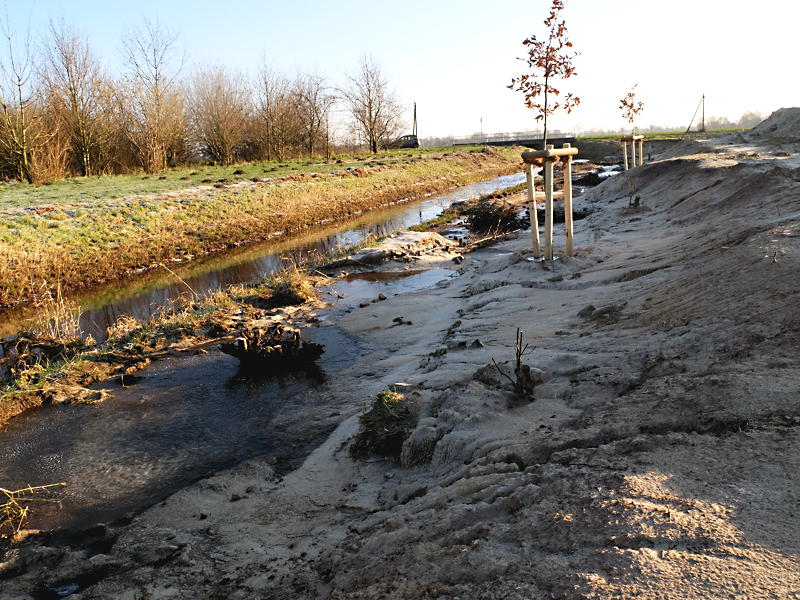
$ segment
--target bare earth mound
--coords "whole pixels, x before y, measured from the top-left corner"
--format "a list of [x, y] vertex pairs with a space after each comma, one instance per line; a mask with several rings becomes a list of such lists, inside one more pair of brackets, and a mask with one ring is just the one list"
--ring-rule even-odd
[[759, 136], [763, 136], [775, 139], [789, 139], [796, 140], [800, 139], [800, 108], [793, 107], [791, 108], [782, 108], [772, 113], [768, 118], [752, 129], [752, 134]]
[[[75, 581], [91, 581], [74, 598], [438, 598], [442, 599], [647, 598], [791, 598], [800, 595], [800, 361], [796, 350], [800, 342], [800, 159], [797, 146], [770, 147], [758, 132], [714, 141], [699, 158], [660, 160], [614, 176], [576, 201], [594, 211], [575, 225], [576, 256], [547, 263], [532, 261], [530, 234], [467, 254], [458, 275], [430, 289], [365, 305], [335, 323], [364, 340], [368, 349], [360, 362], [325, 384], [329, 393], [350, 408], [338, 429], [295, 472], [277, 480], [266, 461], [254, 460], [185, 489], [126, 524], [103, 530], [109, 543], [52, 548], [30, 543], [6, 552], [2, 598], [22, 598]], [[396, 382], [407, 382], [420, 410], [419, 421], [404, 448], [404, 460], [354, 460], [347, 451], [370, 397]], [[517, 326], [534, 349], [525, 359], [547, 375], [532, 399], [517, 395], [492, 364], [492, 357], [509, 373]], [[799, 109], [783, 109], [769, 119], [783, 123], [772, 134], [794, 126]], [[640, 207], [628, 208], [632, 195], [640, 195]]]

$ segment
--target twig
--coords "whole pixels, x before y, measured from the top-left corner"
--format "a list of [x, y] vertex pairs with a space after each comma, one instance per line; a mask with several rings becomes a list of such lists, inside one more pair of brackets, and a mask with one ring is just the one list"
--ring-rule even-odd
[[[15, 535], [20, 532], [24, 525], [25, 521], [29, 515], [29, 506], [22, 506], [19, 502], [29, 502], [34, 501], [60, 503], [60, 500], [41, 498], [35, 498], [34, 495], [37, 491], [46, 490], [53, 487], [64, 487], [67, 483], [58, 483], [33, 487], [29, 485], [25, 488], [13, 491], [2, 488], [0, 488], [0, 492], [4, 493], [7, 497], [7, 501], [0, 505], [0, 527], [8, 525]], [[26, 494], [30, 494], [29, 498], [23, 496]]]
[[190, 287], [186, 281], [185, 281], [165, 265], [163, 263], [159, 263], [160, 265], [182, 283], [191, 291], [195, 298], [201, 297]]
[[494, 358], [492, 358], [492, 360], [495, 366], [500, 373], [508, 379], [512, 384], [516, 386], [515, 382], [512, 378], [502, 371], [502, 370], [496, 362]]

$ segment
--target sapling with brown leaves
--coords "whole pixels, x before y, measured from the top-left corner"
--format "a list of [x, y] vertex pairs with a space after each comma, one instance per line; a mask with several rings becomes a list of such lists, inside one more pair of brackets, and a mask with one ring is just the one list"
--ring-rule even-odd
[[632, 125], [632, 134], [636, 132], [633, 124], [637, 116], [642, 112], [644, 105], [641, 101], [636, 102], [634, 89], [639, 85], [638, 83], [633, 86], [625, 97], [621, 99], [619, 108], [623, 111], [623, 117]]
[[[547, 116], [562, 108], [568, 113], [580, 103], [580, 99], [571, 93], [566, 94], [562, 102], [550, 102], [549, 95], [559, 96], [561, 92], [550, 83], [553, 78], [566, 79], [576, 74], [572, 61], [579, 53], [569, 51], [572, 47], [564, 20], [559, 21], [559, 16], [564, 7], [564, 0], [553, 0], [549, 16], [544, 22], [548, 32], [546, 37], [540, 40], [534, 35], [521, 42], [528, 50], [528, 57], [518, 59], [525, 61], [532, 72], [513, 79], [508, 88], [523, 93], [526, 106], [538, 112], [535, 121], [543, 121], [544, 132], [543, 149], [547, 147]], [[543, 85], [539, 79], [544, 79]]]

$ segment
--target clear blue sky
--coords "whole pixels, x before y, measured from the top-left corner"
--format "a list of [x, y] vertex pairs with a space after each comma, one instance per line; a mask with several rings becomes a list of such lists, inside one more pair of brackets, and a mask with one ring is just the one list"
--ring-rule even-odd
[[[274, 65], [285, 69], [315, 69], [335, 80], [355, 66], [360, 54], [367, 53], [377, 59], [410, 108], [417, 102], [420, 136], [466, 134], [479, 130], [482, 117], [484, 132], [517, 131], [535, 127], [534, 113], [523, 106], [521, 94], [505, 89], [512, 77], [524, 72], [522, 39], [532, 34], [541, 35], [551, 0], [406, 0], [402, 2], [309, 0], [304, 2], [280, 1], [140, 0], [122, 3], [105, 0], [14, 0], [6, 3], [11, 26], [24, 30], [28, 23], [41, 34], [46, 33], [48, 17], [61, 17], [85, 31], [94, 48], [112, 72], [119, 72], [118, 46], [126, 25], [140, 24], [144, 15], [180, 32], [193, 63], [217, 62], [254, 73], [263, 52]], [[724, 116], [736, 121], [746, 110], [757, 110], [767, 115], [779, 107], [800, 105], [800, 81], [794, 73], [800, 8], [799, 0], [777, 0], [761, 3], [719, 0], [566, 0], [565, 18], [574, 49], [582, 53], [575, 61], [578, 75], [563, 82], [562, 89], [581, 96], [581, 105], [570, 115], [558, 114], [551, 118], [550, 128], [624, 127], [618, 101], [638, 82], [637, 98], [646, 104], [636, 126], [688, 124], [703, 92], [706, 96], [706, 115]]]

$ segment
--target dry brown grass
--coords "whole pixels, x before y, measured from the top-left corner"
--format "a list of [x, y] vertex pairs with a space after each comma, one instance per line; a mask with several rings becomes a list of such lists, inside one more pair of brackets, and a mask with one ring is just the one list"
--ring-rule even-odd
[[66, 482], [33, 487], [29, 486], [23, 489], [11, 491], [0, 487], [0, 493], [5, 494], [5, 501], [0, 504], [0, 533], [6, 527], [15, 535], [21, 531], [30, 515], [31, 505], [38, 503], [60, 503], [59, 499], [51, 497], [53, 488], [66, 486]]

